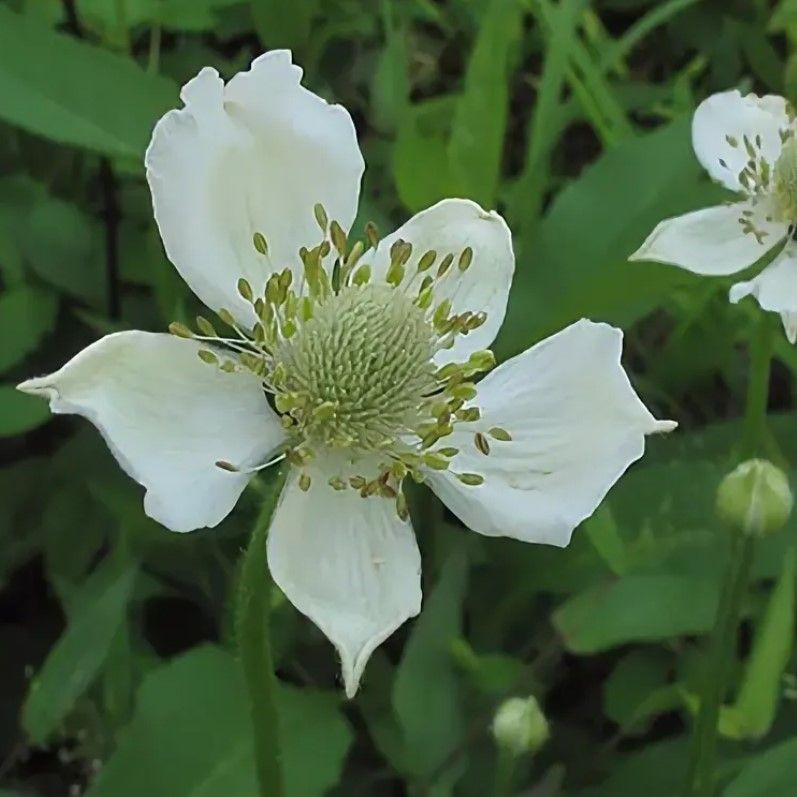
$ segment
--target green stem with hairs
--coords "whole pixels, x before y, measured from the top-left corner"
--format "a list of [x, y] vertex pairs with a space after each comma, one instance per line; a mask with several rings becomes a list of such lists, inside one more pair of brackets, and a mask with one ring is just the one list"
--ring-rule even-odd
[[280, 753], [276, 691], [277, 685], [272, 657], [269, 619], [271, 606], [272, 582], [267, 568], [266, 544], [269, 527], [285, 481], [287, 468], [282, 467], [276, 474], [253, 529], [250, 541], [242, 560], [236, 606], [236, 631], [239, 653], [249, 697], [253, 730], [255, 758], [260, 797], [284, 797], [284, 786]]
[[[754, 539], [740, 530], [732, 529], [730, 557], [710, 642], [698, 713], [694, 729], [686, 792], [687, 797], [711, 797], [715, 790], [715, 769], [719, 713], [725, 694], [735, 650], [741, 606], [746, 592], [754, 549]], [[771, 315], [762, 311], [750, 350], [750, 368], [744, 420], [739, 450], [741, 461], [756, 455], [763, 443], [769, 391], [769, 382], [773, 345], [773, 327]]]

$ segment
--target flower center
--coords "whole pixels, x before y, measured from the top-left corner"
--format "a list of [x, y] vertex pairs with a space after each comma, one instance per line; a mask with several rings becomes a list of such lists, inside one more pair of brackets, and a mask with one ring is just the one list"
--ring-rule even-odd
[[773, 178], [773, 190], [778, 209], [783, 219], [790, 222], [797, 222], [797, 138], [789, 136], [784, 143], [779, 157], [775, 164]]
[[[339, 223], [329, 220], [321, 205], [314, 212], [324, 237], [320, 244], [298, 251], [303, 270], [296, 286], [291, 268], [272, 274], [258, 296], [245, 278], [238, 281], [239, 295], [252, 307], [253, 326], [243, 327], [227, 310], [219, 310], [218, 317], [234, 334], [222, 337], [208, 319], [197, 317], [198, 334], [178, 322], [169, 326], [173, 334], [215, 344], [199, 350], [201, 360], [226, 372], [248, 370], [262, 380], [264, 391], [270, 395], [288, 436], [283, 457], [300, 469], [299, 486], [308, 490], [310, 485], [309, 462], [326, 452], [328, 461], [348, 462], [345, 471], [327, 478], [332, 489], [356, 489], [364, 497], [375, 495], [395, 499], [399, 516], [408, 517], [402, 484], [406, 475], [423, 482], [425, 469], [448, 470], [460, 449], [445, 442], [457, 424], [480, 421], [475, 376], [492, 368], [495, 359], [489, 350], [472, 352], [466, 361], [435, 366], [434, 356], [486, 322], [484, 311], [452, 312], [451, 298], [474, 256], [469, 246], [460, 252], [413, 252], [412, 244], [398, 239], [390, 248], [389, 262], [380, 278], [373, 278], [367, 247], [379, 243], [373, 225], [366, 227], [368, 242], [350, 245]], [[508, 442], [511, 434], [497, 426], [471, 433], [469, 445], [484, 456], [490, 455], [489, 437]], [[455, 473], [465, 485], [480, 485], [484, 479], [479, 473]], [[258, 232], [253, 241], [256, 252], [268, 255], [268, 241]], [[219, 460], [218, 467], [238, 472], [237, 464]]]
[[411, 434], [420, 421], [425, 398], [435, 392], [434, 330], [421, 310], [403, 293], [385, 285], [351, 285], [328, 297], [317, 306], [314, 316], [302, 324], [295, 335], [281, 344], [275, 353], [276, 367], [284, 369], [285, 376], [280, 385], [281, 403], [310, 442], [332, 447], [378, 450], [395, 445], [401, 435]]

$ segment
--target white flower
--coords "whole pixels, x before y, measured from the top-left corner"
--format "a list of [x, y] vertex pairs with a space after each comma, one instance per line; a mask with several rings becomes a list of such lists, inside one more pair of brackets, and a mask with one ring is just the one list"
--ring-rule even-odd
[[675, 265], [701, 275], [719, 276], [737, 273], [751, 266], [778, 245], [783, 245], [774, 260], [753, 279], [735, 284], [730, 290], [730, 300], [735, 303], [745, 296], [753, 295], [763, 309], [780, 313], [789, 342], [797, 341], [797, 244], [790, 238], [797, 224], [797, 141], [794, 111], [784, 98], [777, 96], [742, 95], [736, 90], [712, 95], [700, 104], [693, 117], [692, 142], [697, 158], [712, 178], [739, 195], [737, 201], [697, 211], [662, 221], [630, 259], [654, 261]]
[[157, 125], [145, 158], [156, 218], [168, 256], [195, 293], [222, 319], [228, 331], [219, 334], [209, 321], [198, 318], [199, 335], [176, 323], [172, 335], [132, 331], [108, 335], [77, 355], [57, 372], [21, 383], [20, 390], [48, 397], [53, 412], [83, 414], [100, 430], [124, 470], [145, 487], [145, 512], [176, 532], [215, 526], [230, 512], [254, 471], [283, 456], [293, 465], [268, 537], [268, 563], [277, 584], [298, 609], [314, 621], [339, 650], [347, 694], [353, 696], [370, 653], [421, 607], [420, 558], [401, 488], [406, 475], [425, 481], [468, 526], [481, 533], [566, 546], [574, 527], [590, 515], [627, 466], [642, 455], [645, 434], [673, 429], [673, 422], [655, 420], [636, 396], [620, 364], [622, 332], [584, 319], [500, 366], [475, 386], [472, 378], [494, 364], [489, 350], [505, 314], [514, 261], [510, 232], [500, 216], [464, 199], [445, 200], [419, 214], [371, 250], [345, 240], [356, 213], [363, 163], [350, 115], [303, 88], [289, 51], [268, 52], [225, 85], [214, 70], [205, 68], [182, 89], [183, 109], [169, 112]]

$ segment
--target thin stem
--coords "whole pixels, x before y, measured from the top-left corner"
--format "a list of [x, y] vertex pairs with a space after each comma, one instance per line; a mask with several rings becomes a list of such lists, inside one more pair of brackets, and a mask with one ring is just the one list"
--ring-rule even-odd
[[[736, 654], [735, 648], [741, 607], [747, 587], [754, 548], [754, 539], [739, 530], [733, 530], [729, 565], [723, 586], [715, 624], [712, 634], [701, 693], [699, 710], [694, 729], [686, 793], [687, 797], [709, 797], [713, 794], [719, 713], [726, 691], [732, 662]], [[764, 442], [769, 391], [770, 368], [773, 348], [773, 324], [769, 314], [762, 311], [750, 349], [750, 365], [745, 414], [739, 450], [742, 460], [755, 456]]]
[[502, 747], [498, 748], [494, 788], [494, 792], [495, 797], [511, 797], [512, 793], [513, 780], [515, 765], [514, 755]]
[[717, 741], [717, 728], [720, 709], [725, 693], [732, 661], [735, 656], [738, 620], [743, 597], [746, 591], [752, 555], [753, 541], [751, 537], [734, 530], [732, 540], [730, 564], [725, 581], [712, 636], [701, 695], [699, 711], [693, 735], [687, 794], [691, 797], [710, 797], [714, 791], [714, 776]]
[[770, 313], [762, 312], [751, 344], [750, 355], [750, 366], [745, 414], [740, 449], [742, 461], [757, 454], [763, 442], [769, 393], [770, 370], [774, 341], [774, 327]]
[[283, 797], [284, 791], [280, 754], [276, 698], [277, 682], [275, 675], [271, 647], [269, 618], [271, 605], [272, 584], [266, 565], [266, 542], [271, 520], [286, 478], [286, 468], [280, 468], [264, 501], [242, 561], [236, 608], [236, 630], [240, 657], [249, 695], [255, 747], [255, 757], [260, 797]]

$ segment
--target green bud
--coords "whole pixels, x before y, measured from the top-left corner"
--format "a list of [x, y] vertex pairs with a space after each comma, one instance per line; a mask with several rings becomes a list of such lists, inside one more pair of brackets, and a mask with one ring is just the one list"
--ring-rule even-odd
[[793, 504], [793, 497], [786, 475], [768, 460], [754, 459], [742, 463], [724, 477], [717, 490], [716, 503], [717, 513], [724, 522], [750, 536], [765, 536], [782, 528], [790, 516]]
[[548, 723], [537, 701], [532, 695], [525, 699], [517, 697], [511, 698], [501, 704], [495, 714], [492, 725], [492, 733], [497, 745], [504, 750], [514, 756], [520, 756], [526, 753], [533, 753], [539, 750], [548, 740], [550, 733]]

